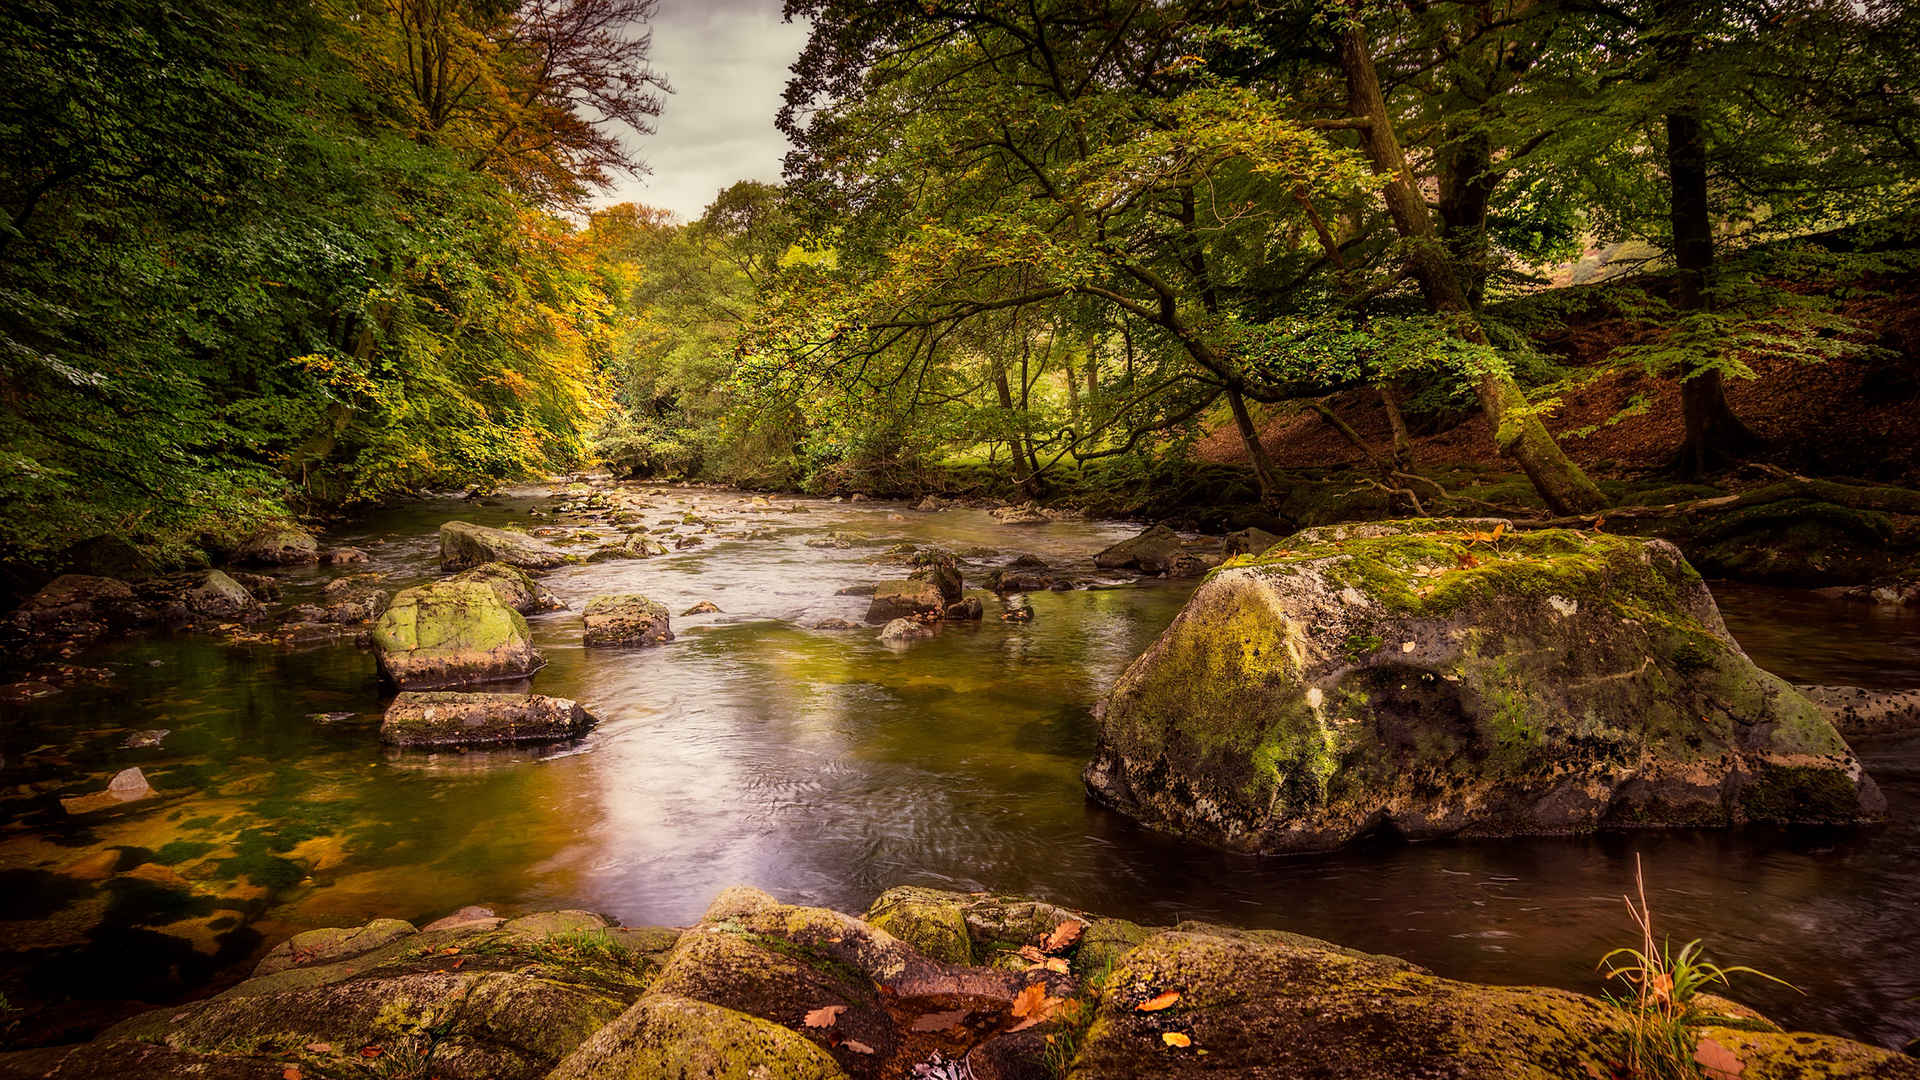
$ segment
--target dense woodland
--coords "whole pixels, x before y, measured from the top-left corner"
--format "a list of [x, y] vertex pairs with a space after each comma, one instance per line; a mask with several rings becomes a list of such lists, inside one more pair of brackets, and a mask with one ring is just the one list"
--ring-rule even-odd
[[[622, 473], [834, 492], [960, 490], [1086, 500], [1187, 482], [1200, 443], [1235, 440], [1239, 497], [1272, 505], [1288, 486], [1260, 436], [1275, 418], [1315, 409], [1357, 446], [1364, 485], [1433, 502], [1412, 440], [1484, 415], [1485, 449], [1547, 513], [1590, 514], [1622, 496], [1551, 423], [1566, 396], [1622, 369], [1682, 388], [1678, 395], [1621, 394], [1589, 430], [1659, 408], [1681, 414], [1662, 476], [1706, 477], [1768, 450], [1728, 403], [1728, 388], [1809, 364], [1862, 364], [1910, 396], [1913, 337], [1887, 317], [1912, 290], [1920, 137], [1920, 12], [1894, 0], [1255, 2], [850, 3], [792, 0], [787, 14], [812, 26], [777, 121], [792, 143], [783, 184], [736, 183], [691, 223], [634, 205], [594, 208], [610, 179], [638, 168], [670, 83], [647, 66], [649, 0], [209, 0], [188, 5], [24, 0], [0, 12], [0, 150], [1, 544], [16, 575], [116, 559], [191, 564], [270, 517], [329, 514], [427, 489], [482, 485], [604, 463]], [[1388, 418], [1390, 437], [1374, 443], [1327, 407], [1335, 394]], [[1595, 321], [1612, 327], [1606, 348], [1543, 349]], [[1558, 289], [1602, 261], [1606, 285]]]

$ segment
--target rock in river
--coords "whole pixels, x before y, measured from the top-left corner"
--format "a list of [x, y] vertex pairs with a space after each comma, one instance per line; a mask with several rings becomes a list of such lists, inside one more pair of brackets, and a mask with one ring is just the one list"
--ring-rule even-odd
[[451, 520], [440, 526], [441, 563], [445, 570], [458, 570], [492, 562], [502, 562], [523, 569], [550, 569], [569, 562], [567, 555], [526, 534]]
[[596, 720], [576, 701], [535, 694], [435, 692], [403, 692], [388, 707], [380, 731], [382, 743], [405, 748], [494, 747], [569, 741], [587, 733]]
[[566, 605], [522, 570], [503, 562], [489, 562], [454, 575], [450, 580], [458, 582], [478, 582], [491, 588], [505, 604], [523, 615], [531, 615], [551, 611], [564, 610]]
[[1162, 574], [1172, 577], [1196, 576], [1206, 570], [1209, 564], [1186, 550], [1177, 533], [1163, 525], [1157, 525], [1134, 537], [1115, 544], [1095, 555], [1093, 560], [1096, 567], [1103, 569], [1132, 569], [1144, 574], [1157, 575]]
[[1375, 831], [1416, 837], [1584, 833], [1607, 827], [1722, 826], [1744, 822], [1853, 823], [1878, 817], [1885, 803], [1834, 726], [1789, 684], [1757, 668], [1731, 639], [1703, 582], [1670, 543], [1552, 529], [1509, 536], [1446, 521], [1299, 532], [1284, 553], [1214, 573], [1155, 643], [1125, 671], [1100, 706], [1101, 732], [1085, 781], [1097, 797], [1152, 826], [1245, 852], [1326, 849]]
[[594, 597], [583, 611], [584, 643], [589, 646], [626, 645], [654, 645], [673, 640], [668, 611], [664, 606], [639, 594], [617, 594]]
[[489, 584], [478, 582], [442, 581], [407, 589], [398, 594], [376, 624], [373, 637], [381, 672], [388, 681], [403, 689], [434, 689], [528, 677], [543, 664], [541, 656], [532, 645], [525, 618], [504, 603]]
[[870, 624], [881, 624], [903, 618], [938, 618], [944, 613], [947, 603], [938, 585], [930, 581], [907, 580], [881, 583], [875, 587], [866, 617]]
[[233, 553], [232, 562], [244, 565], [301, 565], [315, 563], [318, 559], [318, 544], [314, 537], [304, 530], [289, 524], [280, 524], [262, 528], [243, 541]]

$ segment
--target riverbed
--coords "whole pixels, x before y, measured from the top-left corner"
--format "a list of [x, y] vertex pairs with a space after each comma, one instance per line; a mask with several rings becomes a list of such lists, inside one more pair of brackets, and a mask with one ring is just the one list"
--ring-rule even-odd
[[[973, 508], [917, 513], [897, 505], [638, 486], [648, 522], [701, 536], [699, 545], [652, 558], [563, 567], [542, 579], [572, 609], [529, 620], [548, 663], [531, 688], [584, 702], [602, 721], [581, 743], [543, 752], [427, 755], [386, 752], [366, 724], [316, 724], [314, 713], [351, 713], [375, 722], [384, 704], [370, 655], [348, 643], [291, 649], [218, 635], [153, 636], [102, 646], [74, 659], [110, 671], [108, 679], [0, 712], [0, 990], [15, 1007], [0, 1017], [5, 1045], [58, 1041], [141, 1006], [207, 992], [242, 976], [264, 949], [298, 930], [392, 916], [424, 921], [473, 902], [507, 913], [585, 907], [633, 924], [687, 925], [725, 885], [751, 882], [785, 899], [859, 912], [885, 886], [907, 883], [1019, 893], [1152, 924], [1190, 918], [1287, 929], [1414, 960], [1452, 978], [1600, 990], [1593, 966], [1608, 948], [1637, 941], [1622, 901], [1639, 855], [1660, 929], [1678, 941], [1704, 936], [1718, 961], [1757, 966], [1805, 992], [1747, 981], [1733, 992], [1789, 1025], [1897, 1047], [1920, 1032], [1920, 738], [1856, 744], [1889, 799], [1891, 824], [1877, 829], [1610, 834], [1599, 838], [1379, 845], [1318, 857], [1238, 858], [1149, 833], [1087, 801], [1078, 776], [1094, 745], [1093, 702], [1178, 611], [1193, 583], [1094, 579], [1087, 588], [1033, 594], [1031, 623], [1003, 623], [990, 593], [986, 619], [901, 650], [881, 643], [872, 629], [808, 630], [823, 619], [861, 620], [867, 601], [839, 590], [905, 574], [881, 553], [899, 542], [959, 550], [970, 586], [1020, 552], [1075, 568], [1138, 525], [1077, 520], [1010, 527]], [[1920, 617], [1785, 590], [1716, 586], [1729, 626], [1758, 663], [1795, 681], [1920, 687]], [[488, 501], [428, 500], [383, 512], [325, 539], [368, 551], [368, 565], [285, 573], [287, 600], [309, 598], [329, 576], [375, 569], [400, 586], [437, 577], [437, 526], [444, 521], [556, 523], [549, 490], [525, 488]], [[673, 619], [676, 641], [655, 649], [583, 649], [578, 611], [592, 595], [635, 590], [679, 612], [707, 600], [719, 613]], [[141, 767], [164, 801], [96, 823], [65, 818], [56, 797], [97, 790], [127, 765]], [[131, 732], [168, 729], [157, 748], [126, 748]]]

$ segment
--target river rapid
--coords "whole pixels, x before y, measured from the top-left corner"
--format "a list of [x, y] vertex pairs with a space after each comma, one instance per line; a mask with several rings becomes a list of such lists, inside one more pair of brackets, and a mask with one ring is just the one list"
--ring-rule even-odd
[[[370, 655], [348, 643], [295, 650], [204, 635], [146, 637], [96, 647], [75, 661], [111, 671], [106, 681], [0, 710], [0, 991], [0, 1044], [23, 1046], [75, 1037], [145, 1004], [208, 992], [241, 977], [265, 948], [300, 930], [391, 916], [423, 921], [475, 902], [508, 914], [558, 908], [594, 909], [630, 924], [687, 925], [725, 885], [750, 882], [789, 900], [859, 912], [884, 887], [907, 883], [1019, 893], [1152, 924], [1191, 918], [1290, 930], [1412, 959], [1452, 978], [1600, 990], [1594, 964], [1608, 948], [1637, 941], [1622, 900], [1640, 856], [1659, 927], [1677, 942], [1704, 936], [1718, 961], [1757, 966], [1805, 992], [1749, 980], [1733, 992], [1788, 1025], [1897, 1046], [1920, 1034], [1920, 738], [1856, 744], [1891, 803], [1888, 826], [1858, 831], [1747, 830], [1374, 846], [1316, 857], [1238, 858], [1147, 832], [1087, 801], [1078, 775], [1094, 746], [1093, 702], [1178, 611], [1193, 583], [1127, 579], [1032, 596], [1033, 622], [1004, 624], [989, 593], [986, 618], [902, 650], [883, 645], [873, 630], [806, 630], [825, 618], [861, 619], [867, 602], [839, 589], [905, 574], [879, 554], [898, 541], [961, 551], [969, 587], [1019, 552], [1077, 568], [1138, 525], [1074, 521], [1009, 527], [972, 508], [915, 513], [897, 504], [776, 498], [770, 507], [724, 490], [633, 486], [650, 500], [645, 523], [702, 535], [699, 546], [648, 559], [563, 567], [542, 579], [572, 609], [529, 620], [548, 663], [531, 688], [584, 702], [602, 721], [581, 743], [540, 753], [406, 754], [383, 751], [371, 726], [316, 724], [312, 714], [350, 712], [375, 722], [384, 704]], [[1759, 663], [1794, 681], [1920, 687], [1920, 618], [1787, 590], [1715, 586], [1730, 628]], [[437, 525], [452, 518], [499, 526], [555, 505], [543, 487], [488, 501], [428, 500], [385, 511], [325, 540], [366, 549], [370, 565], [287, 572], [287, 601], [309, 598], [336, 573], [380, 570], [397, 587], [437, 577]], [[583, 649], [578, 611], [596, 593], [643, 591], [672, 610], [676, 641], [654, 649]], [[96, 823], [64, 817], [55, 797], [95, 791], [126, 766], [139, 765], [164, 801]], [[126, 748], [130, 733], [167, 728], [158, 747]], [[687, 511], [714, 521], [711, 532], [676, 525]], [[837, 531], [851, 547], [808, 546]], [[679, 617], [702, 600], [720, 613]]]

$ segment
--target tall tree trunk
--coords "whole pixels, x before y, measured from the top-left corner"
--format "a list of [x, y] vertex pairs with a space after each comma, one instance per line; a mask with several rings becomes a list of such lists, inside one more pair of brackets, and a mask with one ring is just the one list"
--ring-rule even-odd
[[1482, 301], [1488, 269], [1486, 223], [1494, 186], [1492, 138], [1483, 131], [1451, 132], [1438, 156], [1439, 196], [1437, 206], [1440, 218], [1441, 234], [1470, 303], [1477, 309]]
[[[1666, 150], [1670, 184], [1670, 218], [1677, 271], [1676, 307], [1686, 314], [1710, 308], [1708, 291], [1714, 271], [1715, 255], [1710, 216], [1705, 135], [1698, 113], [1688, 106], [1666, 115]], [[1716, 368], [1682, 373], [1681, 392], [1685, 437], [1674, 468], [1684, 476], [1697, 476], [1733, 463], [1756, 442], [1752, 433], [1732, 412], [1726, 400], [1722, 375]]]
[[1235, 423], [1247, 452], [1255, 474], [1262, 501], [1270, 503], [1278, 499], [1278, 489], [1273, 466], [1246, 405], [1244, 398], [1238, 389], [1230, 386], [1225, 390]]
[[1381, 382], [1378, 388], [1384, 410], [1387, 416], [1392, 434], [1392, 448], [1391, 459], [1396, 471], [1411, 472], [1415, 465], [1414, 449], [1404, 415], [1399, 403], [1399, 391], [1392, 382]]
[[[1341, 60], [1348, 87], [1350, 116], [1365, 123], [1359, 128], [1361, 144], [1376, 174], [1384, 178], [1383, 198], [1398, 232], [1409, 245], [1409, 268], [1420, 285], [1431, 312], [1450, 317], [1454, 333], [1473, 344], [1489, 344], [1417, 188], [1391, 123], [1365, 34], [1356, 11], [1351, 11], [1342, 42]], [[1497, 447], [1517, 461], [1545, 502], [1558, 514], [1573, 514], [1605, 507], [1606, 497], [1558, 445], [1535, 414], [1510, 373], [1503, 369], [1482, 374], [1475, 387], [1479, 404], [1493, 427]]]

